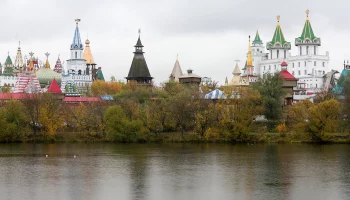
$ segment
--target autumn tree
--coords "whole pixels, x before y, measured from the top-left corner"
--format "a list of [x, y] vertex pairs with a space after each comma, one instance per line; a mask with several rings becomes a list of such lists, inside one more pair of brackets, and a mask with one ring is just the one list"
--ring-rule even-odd
[[61, 103], [60, 101], [56, 99], [54, 95], [49, 93], [43, 93], [41, 96], [39, 108], [39, 122], [42, 126], [43, 129], [48, 135], [53, 136], [56, 134], [57, 130], [63, 126], [62, 114], [61, 109]]
[[121, 92], [121, 87], [119, 83], [114, 81], [108, 82], [106, 82], [99, 80], [95, 81], [94, 81], [91, 86], [91, 92], [93, 96], [110, 95], [114, 95], [120, 92]]
[[315, 106], [311, 101], [307, 100], [302, 100], [304, 101], [300, 101], [295, 104], [291, 106], [290, 110], [289, 110], [287, 119], [293, 126], [296, 131], [307, 132], [308, 130], [308, 125], [310, 117], [309, 109], [314, 106]]
[[323, 139], [324, 133], [333, 133], [337, 131], [339, 127], [340, 123], [339, 118], [341, 113], [341, 109], [340, 104], [337, 100], [333, 99], [332, 99], [320, 103], [316, 105], [311, 107], [309, 110], [310, 119], [309, 126], [310, 130], [313, 134], [314, 139], [321, 140]]
[[228, 137], [232, 141], [239, 141], [237, 142], [245, 141], [250, 130], [254, 118], [258, 115], [262, 114], [263, 108], [261, 102], [261, 97], [258, 91], [248, 88], [242, 88], [238, 90], [239, 94], [239, 98], [230, 98], [221, 101], [216, 107], [218, 114], [219, 125], [222, 130]]

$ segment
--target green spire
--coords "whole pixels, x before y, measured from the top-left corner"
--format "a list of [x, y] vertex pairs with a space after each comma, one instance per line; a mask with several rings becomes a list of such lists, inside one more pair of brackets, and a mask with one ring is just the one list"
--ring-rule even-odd
[[[320, 39], [316, 37], [313, 31], [309, 18], [309, 10], [306, 10], [306, 15], [307, 15], [306, 19], [302, 33], [300, 37], [296, 38], [296, 43], [301, 43], [305, 41], [307, 39], [312, 40], [308, 43], [319, 43]], [[316, 42], [315, 39], [318, 39]]]
[[12, 65], [12, 61], [9, 55], [8, 55], [7, 59], [6, 57], [5, 65]]
[[98, 69], [97, 74], [97, 79], [100, 80], [105, 81], [103, 74], [101, 69]]
[[282, 45], [277, 48], [286, 48], [290, 49], [290, 42], [287, 42], [284, 37], [280, 24], [280, 16], [277, 16], [278, 23], [276, 27], [274, 35], [272, 41], [271, 41], [267, 43], [267, 47], [268, 49], [276, 47], [275, 45], [277, 44]]
[[258, 31], [257, 29], [255, 38], [252, 43], [255, 44], [262, 44], [262, 41], [258, 32]]

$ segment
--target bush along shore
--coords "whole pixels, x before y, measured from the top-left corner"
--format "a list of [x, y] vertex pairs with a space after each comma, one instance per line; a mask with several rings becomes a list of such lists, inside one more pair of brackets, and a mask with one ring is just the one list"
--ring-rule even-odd
[[[345, 93], [341, 101], [329, 91], [319, 95], [314, 104], [307, 100], [298, 102], [290, 106], [283, 106], [283, 97], [282, 84], [277, 75], [269, 77], [262, 82], [258, 82], [252, 87], [241, 88], [231, 87], [219, 88], [227, 94], [240, 94], [231, 98], [215, 100], [206, 100], [198, 91], [198, 87], [184, 86], [174, 82], [165, 83], [163, 89], [137, 87], [132, 84], [120, 84], [113, 93], [114, 100], [106, 104], [80, 104], [72, 106], [66, 105], [57, 100], [54, 95], [46, 93], [34, 95], [25, 100], [19, 101], [12, 100], [2, 103], [0, 109], [0, 142], [100, 142], [137, 143], [158, 142], [164, 143], [171, 142], [204, 142], [227, 143], [291, 143], [295, 142], [316, 143], [350, 143], [350, 117], [350, 100]], [[204, 84], [200, 86], [204, 94], [217, 87], [212, 84]], [[263, 121], [256, 121], [258, 115], [264, 115], [267, 120]], [[103, 88], [97, 91], [104, 91]]]

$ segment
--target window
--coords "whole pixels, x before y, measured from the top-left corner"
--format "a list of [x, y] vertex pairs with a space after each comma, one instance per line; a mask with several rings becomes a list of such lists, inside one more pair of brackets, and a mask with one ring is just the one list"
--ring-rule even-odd
[[304, 75], [307, 75], [307, 70], [304, 70]]
[[310, 88], [312, 88], [312, 84], [310, 84]]
[[314, 61], [314, 66], [316, 66], [316, 61]]
[[316, 83], [316, 87], [317, 89], [317, 85]]
[[259, 49], [257, 49], [257, 52], [259, 52]]
[[309, 46], [307, 46], [306, 49], [306, 55], [309, 55]]
[[305, 66], [307, 66], [307, 62], [305, 60], [304, 65]]
[[294, 71], [292, 71], [292, 75], [294, 75]]
[[300, 62], [298, 62], [298, 67], [300, 67]]
[[284, 50], [284, 58], [286, 58], [286, 50]]
[[324, 68], [325, 66], [325, 62], [324, 61], [322, 65], [323, 65]]
[[302, 46], [300, 46], [300, 55], [302, 55]]
[[77, 52], [75, 52], [75, 59], [77, 59]]
[[323, 76], [325, 73], [325, 71], [323, 71]]
[[279, 58], [279, 50], [277, 50], [277, 58]]
[[316, 55], [316, 46], [314, 46], [314, 55]]
[[265, 70], [265, 66], [263, 66], [264, 72]]
[[274, 69], [276, 70], [276, 65], [274, 65]]
[[298, 75], [300, 75], [301, 74], [299, 69], [298, 71]]
[[271, 49], [270, 54], [271, 56], [270, 56], [272, 60], [272, 50]]
[[271, 70], [271, 66], [269, 64], [269, 70]]

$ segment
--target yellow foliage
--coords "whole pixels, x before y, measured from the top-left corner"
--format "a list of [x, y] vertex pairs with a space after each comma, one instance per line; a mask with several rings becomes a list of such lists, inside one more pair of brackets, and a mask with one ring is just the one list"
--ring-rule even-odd
[[91, 91], [93, 96], [110, 95], [114, 95], [117, 93], [121, 92], [121, 87], [120, 83], [116, 82], [106, 82], [99, 80], [95, 81], [94, 81], [91, 86]]

